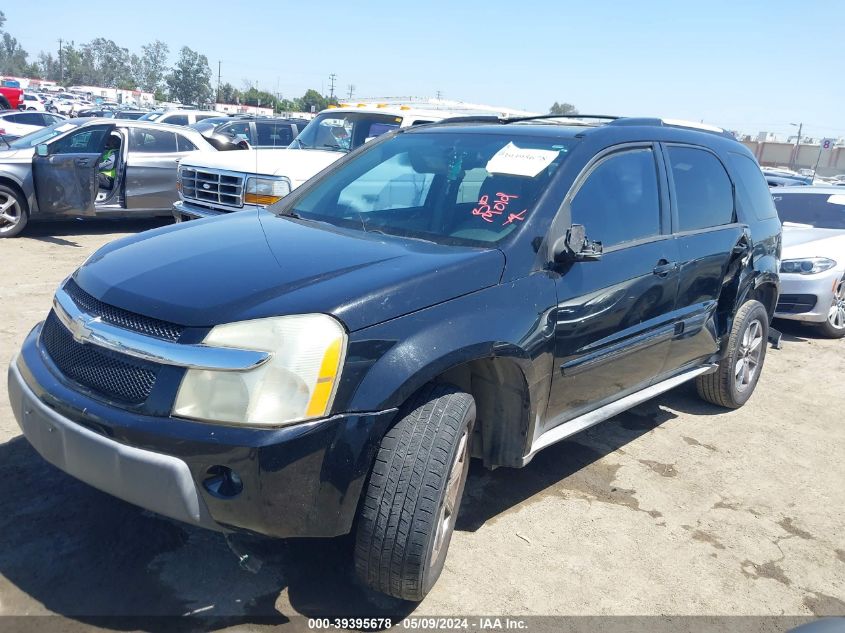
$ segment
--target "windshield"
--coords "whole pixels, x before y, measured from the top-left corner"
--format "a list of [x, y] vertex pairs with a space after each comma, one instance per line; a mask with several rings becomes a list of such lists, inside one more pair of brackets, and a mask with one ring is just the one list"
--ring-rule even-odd
[[347, 152], [382, 134], [399, 128], [403, 118], [394, 115], [359, 112], [336, 112], [328, 111], [320, 114], [308, 124], [289, 146], [294, 149], [324, 149]]
[[211, 118], [206, 118], [189, 126], [203, 134], [213, 130], [218, 126], [222, 124], [234, 120], [229, 117], [215, 117]]
[[145, 120], [154, 121], [161, 117], [163, 113], [161, 112], [150, 112], [140, 117], [139, 121], [140, 120]]
[[563, 160], [574, 141], [567, 139], [501, 134], [433, 132], [401, 134], [375, 146], [322, 178], [317, 185], [295, 202], [293, 210], [280, 203], [280, 212], [348, 228], [422, 239], [443, 244], [486, 246], [499, 242], [530, 217], [534, 204]]
[[10, 149], [24, 149], [31, 148], [39, 144], [44, 143], [76, 127], [76, 124], [64, 120], [60, 120], [52, 125], [42, 128], [9, 143]]
[[832, 195], [813, 193], [774, 193], [773, 198], [782, 222], [810, 226], [823, 229], [845, 229], [845, 193]]

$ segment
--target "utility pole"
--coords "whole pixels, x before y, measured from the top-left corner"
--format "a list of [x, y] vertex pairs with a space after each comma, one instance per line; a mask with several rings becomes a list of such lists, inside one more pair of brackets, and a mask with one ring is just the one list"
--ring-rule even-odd
[[348, 84], [348, 95], [347, 99], [350, 100], [352, 99], [355, 88], [356, 87], [352, 84]]
[[437, 100], [441, 100], [442, 96], [442, 94], [440, 90], [439, 89], [436, 93], [436, 96]]
[[218, 75], [217, 90], [215, 103], [220, 103], [221, 78], [221, 71], [222, 61], [218, 60]]
[[58, 38], [59, 48], [59, 54], [60, 76], [60, 83], [63, 84], [64, 80], [63, 56], [63, 42], [62, 38]]
[[797, 164], [800, 151], [800, 144], [802, 133], [803, 126], [803, 122], [799, 123], [800, 124], [790, 123], [790, 125], [798, 127], [798, 131], [791, 162], [790, 167], [794, 170]]
[[330, 87], [330, 93], [329, 98], [332, 99], [334, 98], [334, 91], [335, 83], [337, 76], [334, 72], [329, 75]]

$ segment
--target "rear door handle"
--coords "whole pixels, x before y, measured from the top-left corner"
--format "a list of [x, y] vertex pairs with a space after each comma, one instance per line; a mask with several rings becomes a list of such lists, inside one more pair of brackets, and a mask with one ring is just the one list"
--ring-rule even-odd
[[654, 274], [660, 277], [666, 277], [678, 269], [678, 262], [670, 262], [662, 258], [658, 263], [653, 270], [653, 274]]

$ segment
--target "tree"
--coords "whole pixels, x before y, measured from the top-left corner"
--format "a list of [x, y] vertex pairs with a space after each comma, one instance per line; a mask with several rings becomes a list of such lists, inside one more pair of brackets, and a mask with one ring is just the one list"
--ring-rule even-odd
[[169, 54], [169, 48], [167, 44], [159, 40], [155, 41], [142, 47], [143, 54], [138, 62], [137, 70], [135, 78], [138, 87], [147, 92], [153, 92], [163, 84], [167, 67], [167, 58]]
[[313, 106], [314, 111], [318, 112], [325, 109], [330, 103], [328, 99], [315, 90], [309, 89], [298, 101], [299, 110], [305, 112], [310, 112]]
[[118, 87], [128, 85], [134, 87], [131, 69], [131, 59], [128, 49], [118, 46], [114, 41], [104, 38], [96, 38], [89, 43], [82, 46], [83, 54], [91, 73], [89, 80], [94, 85], [105, 87]]
[[179, 59], [166, 79], [170, 94], [170, 98], [185, 104], [193, 103], [199, 105], [209, 103], [212, 97], [212, 91], [210, 83], [212, 74], [207, 57], [194, 51], [188, 47], [181, 47]]
[[21, 47], [17, 40], [8, 33], [2, 30], [6, 20], [4, 13], [0, 10], [0, 73], [18, 76], [27, 76], [33, 69], [32, 65], [28, 64], [26, 51]]
[[578, 113], [578, 110], [572, 104], [566, 103], [561, 103], [555, 102], [549, 110], [549, 114], [562, 115], [573, 115]]

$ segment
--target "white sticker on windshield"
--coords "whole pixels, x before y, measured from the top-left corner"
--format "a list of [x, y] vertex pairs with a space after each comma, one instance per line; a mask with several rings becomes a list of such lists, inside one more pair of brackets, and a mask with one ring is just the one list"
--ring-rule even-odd
[[830, 204], [845, 205], [845, 194], [833, 194], [828, 198], [827, 202]]
[[509, 142], [490, 159], [485, 167], [489, 173], [531, 177], [535, 177], [553, 162], [558, 155], [559, 151], [528, 148], [520, 148]]
[[59, 133], [73, 129], [76, 126], [72, 124], [64, 124], [54, 129], [56, 130], [54, 131], [61, 132]]

